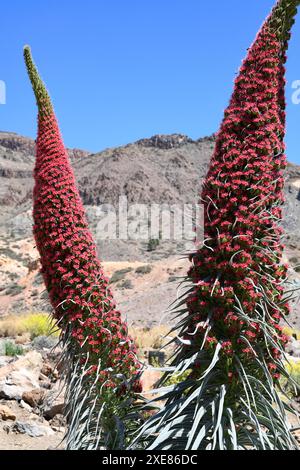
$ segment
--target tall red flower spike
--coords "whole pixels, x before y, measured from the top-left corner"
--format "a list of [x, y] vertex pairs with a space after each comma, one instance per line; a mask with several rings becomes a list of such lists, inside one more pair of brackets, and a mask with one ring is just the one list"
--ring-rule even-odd
[[137, 392], [141, 391], [138, 374], [140, 369], [135, 347], [115, 303], [96, 253], [96, 247], [88, 227], [83, 206], [76, 185], [73, 172], [60, 133], [50, 98], [33, 62], [29, 47], [24, 47], [25, 61], [36, 98], [39, 111], [38, 120], [38, 133], [36, 155], [33, 218], [34, 216], [34, 234], [41, 261], [43, 278], [54, 310], [54, 314], [62, 331], [62, 337], [66, 347], [68, 371], [67, 415], [69, 423], [69, 430], [67, 436], [67, 447], [71, 449], [91, 449], [103, 446], [111, 448], [121, 446], [123, 427], [122, 422]]
[[[187, 278], [190, 288], [177, 313], [184, 316], [178, 326], [181, 343], [173, 362], [175, 375], [181, 374], [182, 381], [177, 385], [169, 388], [164, 396], [167, 400], [166, 407], [146, 423], [139, 438], [150, 442], [150, 449], [295, 449], [297, 444], [286, 422], [285, 409], [289, 409], [278, 393], [280, 374], [288, 375], [283, 366], [284, 348], [287, 340], [279, 323], [288, 314], [289, 308], [283, 286], [287, 273], [287, 267], [281, 264], [283, 248], [281, 241], [282, 231], [279, 224], [282, 218], [283, 188], [283, 171], [286, 166], [283, 141], [285, 132], [284, 66], [290, 32], [300, 1], [280, 0], [263, 26], [243, 63], [235, 83], [234, 92], [217, 137], [215, 150], [203, 188], [201, 198], [205, 214], [205, 245], [190, 256], [192, 265]], [[173, 374], [167, 373], [162, 384]]]

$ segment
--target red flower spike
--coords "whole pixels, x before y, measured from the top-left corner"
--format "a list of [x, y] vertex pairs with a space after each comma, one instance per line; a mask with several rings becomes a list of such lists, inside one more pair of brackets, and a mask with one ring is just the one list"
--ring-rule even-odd
[[127, 332], [127, 325], [122, 321], [119, 313], [116, 309], [111, 291], [96, 253], [96, 247], [88, 227], [84, 209], [79, 195], [67, 152], [63, 143], [50, 98], [33, 62], [29, 47], [24, 47], [24, 56], [28, 72], [36, 98], [39, 112], [38, 117], [38, 135], [36, 143], [36, 163], [34, 172], [35, 184], [33, 198], [34, 235], [37, 248], [40, 254], [41, 270], [54, 312], [61, 328], [64, 341], [70, 340], [75, 362], [80, 356], [80, 363], [85, 364], [91, 383], [96, 379], [100, 368], [106, 373], [98, 377], [98, 393], [100, 398], [102, 386], [116, 391], [127, 383], [126, 393], [120, 395], [120, 399], [129, 400], [141, 387], [137, 373], [141, 367], [136, 355], [136, 348]]
[[[188, 258], [193, 263], [186, 278], [192, 284], [186, 295], [186, 306], [182, 295], [175, 306], [176, 318], [182, 315], [178, 325], [181, 341], [172, 363], [174, 370], [165, 376], [162, 384], [182, 373], [182, 381], [173, 389], [158, 397], [168, 404], [145, 425], [143, 435], [152, 450], [172, 449], [201, 450], [229, 450], [254, 449], [258, 450], [297, 449], [297, 442], [286, 424], [285, 406], [276, 388], [280, 372], [285, 368], [282, 359], [286, 340], [278, 323], [289, 311], [284, 300], [283, 284], [287, 269], [281, 263], [283, 248], [281, 241], [282, 231], [280, 227], [283, 198], [283, 171], [286, 166], [283, 142], [285, 131], [284, 66], [290, 31], [300, 0], [279, 0], [252, 45], [236, 79], [233, 94], [216, 138], [216, 146], [204, 184], [201, 196], [205, 217], [204, 235], [205, 245]], [[206, 328], [194, 328], [198, 321]], [[185, 378], [187, 367], [189, 375]]]

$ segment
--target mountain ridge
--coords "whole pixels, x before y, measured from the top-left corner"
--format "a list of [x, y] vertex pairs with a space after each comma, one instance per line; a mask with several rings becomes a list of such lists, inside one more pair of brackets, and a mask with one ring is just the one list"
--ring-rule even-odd
[[[198, 202], [202, 182], [206, 174], [214, 148], [215, 136], [209, 136], [194, 140], [182, 134], [165, 135], [161, 134], [129, 144], [93, 153], [78, 149], [70, 149], [69, 153], [79, 189], [87, 214], [88, 220], [99, 250], [99, 255], [110, 275], [122, 268], [131, 268], [132, 272], [127, 280], [130, 292], [120, 282], [115, 288], [121, 309], [129, 313], [131, 319], [142, 324], [158, 323], [162, 317], [163, 311], [176, 297], [176, 283], [169, 283], [167, 278], [176, 276], [176, 270], [183, 275], [188, 268], [185, 260], [178, 266], [178, 258], [188, 250], [186, 242], [175, 240], [162, 240], [151, 250], [147, 241], [98, 239], [97, 226], [100, 216], [105, 215], [107, 204], [117, 207], [120, 196], [126, 196], [129, 204], [143, 203], [148, 206], [153, 203], [167, 206]], [[33, 140], [14, 133], [0, 132], [0, 314], [22, 312], [30, 310], [48, 310], [49, 306], [43, 292], [43, 285], [39, 272], [39, 262], [32, 235], [32, 198], [35, 145]], [[286, 173], [284, 227], [286, 231], [285, 241], [286, 245], [285, 260], [294, 265], [300, 264], [300, 166], [289, 163]], [[141, 278], [134, 270], [141, 264], [149, 264], [154, 272]], [[293, 323], [299, 321], [299, 307], [292, 316]], [[298, 273], [292, 269], [292, 278], [297, 278]]]

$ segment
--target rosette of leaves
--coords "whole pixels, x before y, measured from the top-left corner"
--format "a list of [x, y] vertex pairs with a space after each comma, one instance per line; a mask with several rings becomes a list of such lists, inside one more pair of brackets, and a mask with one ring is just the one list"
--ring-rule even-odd
[[96, 247], [89, 229], [67, 152], [64, 146], [50, 97], [31, 57], [30, 47], [26, 46], [23, 51], [28, 72], [37, 101], [38, 111], [38, 135], [36, 143], [36, 161], [34, 173], [35, 182], [33, 200], [34, 235], [41, 262], [41, 270], [53, 309], [54, 316], [61, 331], [61, 337], [64, 347], [63, 363], [66, 369], [66, 415], [68, 423], [68, 430], [65, 438], [67, 449], [119, 449], [124, 447], [131, 429], [140, 422], [135, 413], [135, 403], [141, 388], [139, 377], [141, 366], [137, 358], [135, 345], [128, 333], [127, 326], [117, 308], [96, 252]]
[[[248, 53], [236, 80], [233, 94], [217, 136], [215, 149], [201, 195], [205, 216], [205, 238], [203, 246], [190, 255], [191, 266], [184, 284], [187, 288], [175, 305], [177, 324], [176, 350], [171, 362], [156, 391], [158, 400], [166, 403], [159, 412], [150, 418], [142, 428], [132, 447], [139, 447], [142, 443], [155, 450], [186, 450], [297, 449], [297, 444], [287, 420], [287, 411], [296, 413], [280, 388], [280, 375], [292, 380], [284, 366], [286, 337], [280, 324], [289, 312], [288, 300], [294, 293], [285, 289], [287, 267], [281, 263], [283, 249], [281, 226], [284, 182], [283, 173], [286, 166], [284, 151], [285, 118], [284, 77], [287, 45], [299, 1], [280, 0], [263, 25]], [[173, 376], [181, 379], [170, 385]]]

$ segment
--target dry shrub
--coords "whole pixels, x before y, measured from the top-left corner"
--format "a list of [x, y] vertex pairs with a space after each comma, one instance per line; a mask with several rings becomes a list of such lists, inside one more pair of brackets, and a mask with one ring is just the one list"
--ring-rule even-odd
[[51, 334], [58, 336], [59, 334], [55, 325], [49, 318], [48, 314], [41, 312], [37, 313], [29, 313], [29, 314], [20, 316], [12, 315], [9, 316], [0, 321], [0, 336], [5, 337], [15, 337], [23, 335], [27, 333], [30, 335], [30, 339], [33, 339], [38, 336], [47, 336]]

